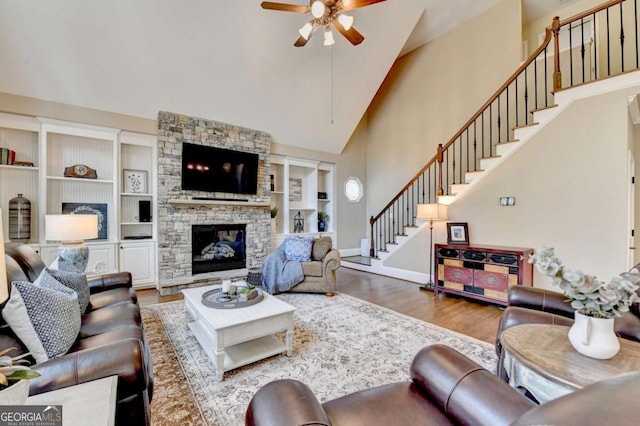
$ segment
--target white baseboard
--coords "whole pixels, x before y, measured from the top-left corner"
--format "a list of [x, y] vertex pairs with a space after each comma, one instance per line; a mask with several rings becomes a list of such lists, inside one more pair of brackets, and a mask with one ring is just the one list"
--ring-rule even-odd
[[359, 256], [360, 254], [360, 249], [358, 248], [353, 248], [351, 249], [343, 249], [339, 250], [341, 257], [355, 256]]

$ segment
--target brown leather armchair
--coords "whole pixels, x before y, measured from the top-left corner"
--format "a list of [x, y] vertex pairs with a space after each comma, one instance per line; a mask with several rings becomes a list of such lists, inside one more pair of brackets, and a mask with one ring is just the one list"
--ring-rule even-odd
[[421, 350], [414, 359], [410, 371], [411, 381], [389, 384], [356, 392], [321, 404], [306, 385], [294, 380], [279, 380], [267, 384], [255, 394], [248, 407], [245, 418], [245, 426], [288, 426], [311, 425], [342, 426], [411, 425], [489, 425], [493, 426], [547, 424], [577, 425], [592, 424], [631, 424], [637, 417], [635, 392], [640, 384], [640, 371], [601, 382], [543, 405], [539, 406], [463, 355], [444, 345], [432, 345]]
[[[509, 379], [503, 366], [504, 356], [500, 338], [502, 331], [513, 326], [523, 324], [551, 324], [569, 326], [573, 325], [574, 311], [564, 294], [538, 288], [519, 286], [514, 286], [510, 288], [508, 297], [509, 305], [503, 313], [498, 327], [495, 346], [498, 359], [496, 372], [504, 381]], [[618, 336], [624, 338], [640, 342], [640, 304], [636, 303], [631, 307], [630, 311], [614, 320], [614, 328]]]
[[[80, 333], [68, 353], [32, 366], [42, 375], [30, 381], [30, 395], [37, 394], [113, 375], [118, 376], [117, 392], [116, 421], [117, 425], [150, 425], [150, 403], [153, 390], [153, 376], [151, 354], [146, 340], [136, 296], [131, 286], [131, 275], [127, 273], [114, 273], [89, 278], [90, 300], [86, 311], [82, 314]], [[11, 243], [5, 245], [8, 286], [13, 281], [34, 281], [46, 266], [37, 253], [28, 245]], [[19, 349], [11, 355], [28, 352], [27, 348], [5, 323], [0, 315], [0, 348], [14, 347]], [[4, 307], [3, 301], [0, 309]]]

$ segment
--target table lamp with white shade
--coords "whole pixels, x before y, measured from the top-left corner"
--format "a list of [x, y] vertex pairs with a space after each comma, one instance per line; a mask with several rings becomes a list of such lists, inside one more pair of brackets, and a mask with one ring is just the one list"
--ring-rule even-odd
[[89, 252], [88, 247], [84, 244], [84, 240], [90, 239], [94, 239], [98, 237], [98, 216], [91, 214], [60, 214], [56, 215], [45, 215], [45, 239], [51, 241], [60, 241], [61, 243], [57, 252], [58, 270], [77, 272], [84, 272], [87, 266]]
[[442, 221], [447, 220], [447, 206], [442, 204], [432, 203], [430, 204], [418, 204], [416, 218], [430, 221], [429, 222], [430, 235], [429, 244], [429, 275], [428, 282], [419, 288], [423, 290], [433, 290], [434, 285], [432, 280], [433, 274], [433, 261], [432, 257], [433, 251], [433, 221]]

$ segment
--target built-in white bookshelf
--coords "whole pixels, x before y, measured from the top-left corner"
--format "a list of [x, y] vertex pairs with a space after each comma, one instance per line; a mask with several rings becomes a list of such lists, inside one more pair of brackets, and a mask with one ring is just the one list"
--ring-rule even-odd
[[[283, 241], [286, 235], [328, 235], [332, 237], [336, 246], [335, 213], [335, 205], [333, 198], [335, 191], [335, 164], [300, 158], [276, 155], [272, 155], [270, 173], [273, 177], [273, 188], [271, 192], [271, 207], [278, 207], [278, 214], [273, 220], [271, 244], [273, 251]], [[318, 228], [318, 213], [322, 211], [326, 212], [330, 216], [325, 232], [320, 232]], [[302, 217], [304, 226], [302, 232], [295, 232], [296, 217]], [[327, 198], [320, 198], [318, 193], [322, 193]]]
[[[146, 135], [77, 123], [0, 113], [0, 146], [16, 151], [16, 160], [28, 165], [0, 165], [0, 206], [3, 212], [4, 237], [9, 242], [8, 201], [20, 194], [31, 201], [31, 237], [28, 243], [39, 251], [45, 262], [49, 263], [55, 259], [58, 242], [46, 240], [44, 229], [44, 215], [89, 210], [101, 216], [101, 230], [99, 239], [86, 242], [90, 250], [87, 273], [112, 272], [122, 270], [132, 271], [135, 286], [155, 285], [157, 226], [154, 219], [157, 208], [156, 194], [157, 156], [155, 135]], [[146, 185], [144, 191], [125, 191], [123, 170], [145, 171]], [[65, 176], [65, 169], [75, 165], [83, 165], [96, 171], [96, 178]], [[138, 209], [140, 200], [150, 201], [151, 221], [140, 222]], [[129, 240], [128, 237], [144, 237], [144, 239]]]

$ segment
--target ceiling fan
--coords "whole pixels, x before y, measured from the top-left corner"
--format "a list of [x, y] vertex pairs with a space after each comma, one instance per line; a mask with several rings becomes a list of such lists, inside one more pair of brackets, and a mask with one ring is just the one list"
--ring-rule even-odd
[[299, 47], [305, 46], [308, 41], [318, 28], [324, 28], [324, 46], [333, 45], [335, 42], [331, 28], [332, 26], [354, 45], [358, 45], [364, 41], [364, 36], [353, 27], [353, 17], [342, 13], [348, 11], [378, 3], [387, 0], [309, 0], [309, 6], [262, 1], [261, 8], [273, 10], [302, 13], [306, 13], [310, 12], [313, 17], [302, 27], [298, 30], [300, 36], [293, 45]]

